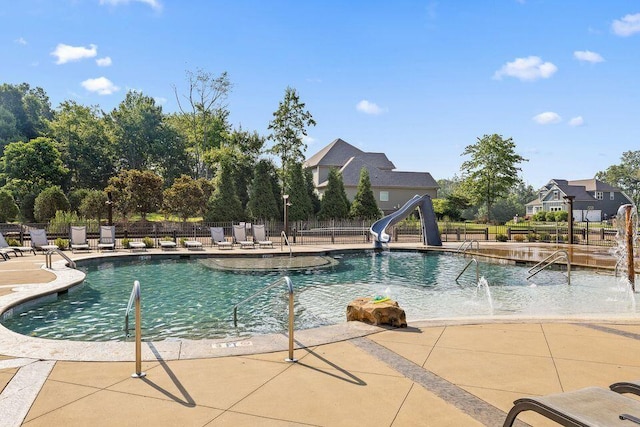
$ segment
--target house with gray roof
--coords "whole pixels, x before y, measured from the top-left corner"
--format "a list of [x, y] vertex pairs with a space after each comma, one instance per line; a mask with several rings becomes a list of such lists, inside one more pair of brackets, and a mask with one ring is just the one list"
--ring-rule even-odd
[[330, 168], [336, 168], [341, 173], [347, 197], [352, 201], [355, 197], [360, 176], [361, 169], [366, 168], [369, 173], [372, 189], [380, 209], [387, 214], [396, 210], [403, 205], [416, 194], [422, 195], [427, 194], [433, 198], [437, 197], [438, 185], [429, 172], [412, 172], [396, 171], [395, 166], [384, 153], [373, 153], [365, 152], [338, 138], [305, 161], [303, 167], [312, 171], [314, 187], [321, 198], [328, 185], [328, 176]]
[[568, 198], [573, 197], [573, 218], [577, 221], [600, 221], [608, 219], [616, 215], [620, 206], [632, 203], [631, 199], [619, 189], [597, 179], [587, 179], [570, 181], [562, 179], [552, 179], [538, 191], [538, 197], [526, 204], [526, 214], [530, 216], [540, 211], [565, 211], [569, 210]]

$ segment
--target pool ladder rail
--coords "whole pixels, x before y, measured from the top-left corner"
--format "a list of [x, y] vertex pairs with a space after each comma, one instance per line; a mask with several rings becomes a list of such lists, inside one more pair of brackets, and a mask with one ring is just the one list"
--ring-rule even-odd
[[566, 262], [567, 270], [567, 276], [568, 284], [571, 285], [571, 264], [567, 250], [557, 250], [535, 265], [528, 270], [530, 274], [527, 278], [527, 280], [554, 264], [558, 263], [558, 261], [563, 260]]
[[136, 334], [135, 343], [136, 369], [135, 373], [131, 375], [134, 378], [141, 378], [147, 375], [146, 373], [141, 371], [141, 339], [142, 335], [141, 330], [141, 295], [140, 284], [138, 280], [134, 281], [132, 290], [125, 313], [125, 336], [129, 336], [129, 314], [135, 303], [135, 313], [136, 317], [135, 328]]
[[476, 284], [479, 283], [479, 277], [480, 279], [479, 272], [479, 266], [478, 261], [474, 258], [472, 258], [465, 266], [462, 270], [458, 275], [455, 280], [457, 282], [458, 280], [462, 275], [471, 265], [471, 264], [475, 264], [476, 276]]
[[281, 251], [283, 250], [283, 246], [285, 242], [289, 249], [289, 256], [292, 257], [292, 250], [291, 245], [288, 239], [286, 232], [283, 230], [281, 233]]
[[282, 277], [266, 287], [256, 292], [242, 301], [233, 306], [233, 316], [234, 326], [237, 327], [237, 313], [238, 307], [253, 299], [259, 295], [277, 286], [284, 284], [287, 286], [289, 303], [288, 325], [289, 345], [289, 351], [288, 358], [284, 361], [291, 362], [297, 362], [298, 360], [294, 358], [293, 350], [294, 346], [294, 295], [293, 284], [291, 280], [287, 275]]
[[456, 252], [459, 252], [466, 253], [467, 250], [473, 250], [473, 246], [475, 242], [476, 248], [479, 252], [480, 248], [479, 241], [474, 239], [472, 240], [466, 240], [466, 238], [456, 250]]
[[61, 250], [56, 248], [57, 249], [48, 249], [45, 253], [45, 264], [46, 268], [51, 269], [52, 267], [52, 258], [53, 254], [57, 254], [59, 255], [67, 261], [67, 265], [75, 270], [76, 266], [76, 262], [71, 259], [62, 251]]

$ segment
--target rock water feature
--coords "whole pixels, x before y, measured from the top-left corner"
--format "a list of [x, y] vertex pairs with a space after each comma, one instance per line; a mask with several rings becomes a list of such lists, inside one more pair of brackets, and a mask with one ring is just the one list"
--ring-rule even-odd
[[616, 246], [612, 249], [612, 253], [617, 260], [616, 267], [616, 272], [621, 271], [627, 273], [621, 277], [629, 291], [634, 310], [636, 305], [635, 298], [635, 277], [634, 254], [634, 247], [638, 247], [638, 215], [637, 208], [633, 205], [622, 205], [618, 210], [616, 218], [616, 225], [617, 229], [616, 240]]
[[401, 308], [397, 302], [388, 298], [368, 297], [354, 299], [347, 307], [347, 321], [359, 321], [374, 325], [380, 325], [387, 324], [396, 327], [406, 327], [407, 324], [405, 311]]

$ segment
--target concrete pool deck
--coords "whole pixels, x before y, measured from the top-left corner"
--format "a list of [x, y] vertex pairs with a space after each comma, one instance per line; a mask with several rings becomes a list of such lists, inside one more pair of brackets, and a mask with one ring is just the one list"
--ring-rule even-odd
[[[122, 343], [122, 355], [107, 343], [98, 351], [77, 343], [59, 341], [52, 343], [3, 331], [0, 338], [0, 426], [111, 425], [261, 425], [276, 426], [307, 425], [446, 426], [501, 425], [515, 398], [567, 391], [587, 386], [607, 386], [613, 382], [640, 378], [640, 319], [457, 320], [412, 322], [407, 329], [388, 329], [353, 323], [295, 333], [297, 363], [287, 363], [286, 336], [252, 337], [248, 342], [209, 342], [178, 350], [178, 357], [171, 357], [167, 348], [185, 343], [143, 343], [145, 378], [130, 378], [135, 369], [133, 343]], [[26, 289], [50, 286], [62, 272], [42, 270], [44, 255], [28, 255], [0, 263], [0, 302]], [[530, 262], [547, 256], [556, 246], [481, 243], [481, 247], [508, 259], [505, 248]], [[573, 247], [570, 252], [578, 264], [612, 269], [615, 263], [604, 247]], [[293, 252], [320, 253], [332, 250], [371, 248], [367, 245], [292, 246]], [[224, 255], [280, 254], [280, 248], [224, 251]], [[518, 418], [531, 425], [556, 425], [534, 414], [526, 412]], [[391, 248], [417, 249], [420, 245], [392, 244]], [[205, 253], [219, 255], [219, 249], [205, 248]], [[445, 248], [457, 248], [460, 243], [445, 243]], [[179, 357], [190, 352], [193, 358]], [[131, 255], [123, 250], [117, 256]]]

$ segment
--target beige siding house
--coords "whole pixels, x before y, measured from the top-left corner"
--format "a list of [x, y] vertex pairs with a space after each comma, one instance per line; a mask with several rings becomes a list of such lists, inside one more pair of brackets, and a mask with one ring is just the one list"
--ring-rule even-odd
[[361, 169], [366, 168], [369, 173], [372, 189], [379, 207], [387, 214], [398, 209], [415, 195], [428, 195], [433, 198], [437, 197], [438, 184], [428, 172], [411, 172], [395, 171], [395, 166], [384, 153], [372, 153], [364, 152], [341, 139], [337, 139], [306, 160], [303, 167], [312, 171], [314, 185], [321, 198], [326, 189], [329, 170], [334, 167], [340, 171], [348, 198], [352, 201], [356, 195]]

